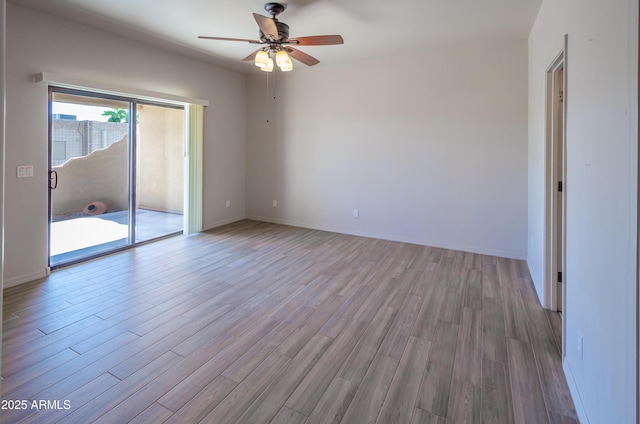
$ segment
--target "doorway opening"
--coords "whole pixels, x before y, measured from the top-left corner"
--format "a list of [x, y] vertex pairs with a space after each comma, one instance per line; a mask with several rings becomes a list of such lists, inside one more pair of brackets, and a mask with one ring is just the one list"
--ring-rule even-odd
[[146, 103], [133, 99], [54, 87], [50, 87], [49, 135], [50, 184], [49, 267], [55, 268], [95, 257], [143, 242], [183, 232], [184, 226], [184, 174], [185, 119], [184, 108], [180, 106]]
[[565, 36], [565, 47], [555, 59], [547, 71], [546, 78], [546, 123], [545, 164], [546, 172], [545, 183], [546, 209], [545, 213], [546, 227], [545, 259], [546, 265], [545, 288], [546, 304], [549, 309], [560, 312], [562, 318], [563, 352], [564, 348], [565, 318], [566, 292], [565, 288], [566, 278], [565, 266], [566, 248], [565, 238], [566, 234], [566, 193], [567, 187], [566, 174], [566, 38]]

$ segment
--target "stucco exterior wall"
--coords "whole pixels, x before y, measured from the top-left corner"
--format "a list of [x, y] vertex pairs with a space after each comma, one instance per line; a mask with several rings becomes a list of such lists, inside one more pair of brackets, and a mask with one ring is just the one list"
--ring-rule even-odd
[[54, 216], [81, 212], [85, 206], [92, 202], [99, 201], [104, 202], [110, 212], [128, 209], [128, 157], [129, 153], [128, 135], [105, 149], [97, 150], [84, 157], [72, 158], [62, 165], [51, 168], [58, 173], [58, 187], [52, 191], [52, 212]]
[[166, 212], [183, 213], [184, 205], [184, 110], [180, 109], [149, 105], [138, 105], [138, 115], [137, 186], [138, 207]]

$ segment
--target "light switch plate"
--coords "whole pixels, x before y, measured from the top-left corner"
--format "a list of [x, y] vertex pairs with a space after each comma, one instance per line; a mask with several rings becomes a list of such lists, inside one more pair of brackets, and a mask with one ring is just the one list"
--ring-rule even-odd
[[34, 169], [33, 165], [25, 165], [21, 166], [17, 166], [17, 176], [18, 178], [22, 178], [33, 177], [34, 173]]

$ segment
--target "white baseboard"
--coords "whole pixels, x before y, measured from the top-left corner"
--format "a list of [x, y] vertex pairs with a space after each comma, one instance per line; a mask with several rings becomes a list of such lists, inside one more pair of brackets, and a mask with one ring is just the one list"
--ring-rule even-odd
[[31, 273], [32, 274], [26, 274], [9, 278], [4, 278], [3, 283], [3, 287], [6, 288], [13, 287], [25, 283], [34, 281], [46, 277], [50, 274], [50, 270], [47, 266], [43, 271]]
[[[519, 253], [452, 244], [434, 242], [427, 240], [414, 239], [376, 233], [356, 232], [345, 229], [325, 227], [317, 226], [288, 220], [284, 220], [268, 217], [252, 215], [241, 215], [205, 224], [203, 224], [203, 231], [209, 230], [245, 219], [249, 219], [257, 221], [267, 222], [304, 228], [347, 234], [355, 236], [380, 239], [433, 247], [479, 254], [524, 260], [526, 255]], [[49, 276], [50, 272], [47, 267], [44, 271], [9, 278], [4, 280], [4, 288], [12, 287], [21, 284]]]
[[240, 221], [244, 219], [248, 219], [246, 215], [240, 215], [242, 216], [238, 216], [222, 220], [216, 221], [212, 223], [203, 224], [203, 227], [202, 231], [206, 231], [209, 230], [225, 225]]
[[569, 364], [566, 360], [563, 360], [563, 369], [565, 376], [572, 398], [576, 411], [578, 418], [580, 423], [585, 424], [590, 423], [583, 404]]
[[351, 235], [355, 236], [379, 239], [419, 245], [478, 254], [501, 257], [520, 260], [526, 260], [526, 252], [517, 252], [505, 251], [469, 246], [445, 243], [434, 242], [429, 240], [415, 239], [375, 233], [360, 232], [356, 232], [345, 229], [333, 228], [317, 226], [288, 220], [283, 220], [275, 218], [252, 215], [247, 215], [247, 219], [305, 228]]

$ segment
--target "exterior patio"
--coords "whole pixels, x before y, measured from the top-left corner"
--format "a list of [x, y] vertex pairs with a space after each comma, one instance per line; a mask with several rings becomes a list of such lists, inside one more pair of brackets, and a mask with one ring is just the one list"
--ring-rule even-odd
[[[85, 216], [62, 220], [51, 223], [50, 247], [50, 261], [52, 266], [75, 261], [121, 247], [126, 246], [128, 241], [128, 211], [118, 211], [95, 216]], [[136, 243], [181, 232], [183, 228], [183, 214], [142, 209], [138, 209], [136, 213]]]

